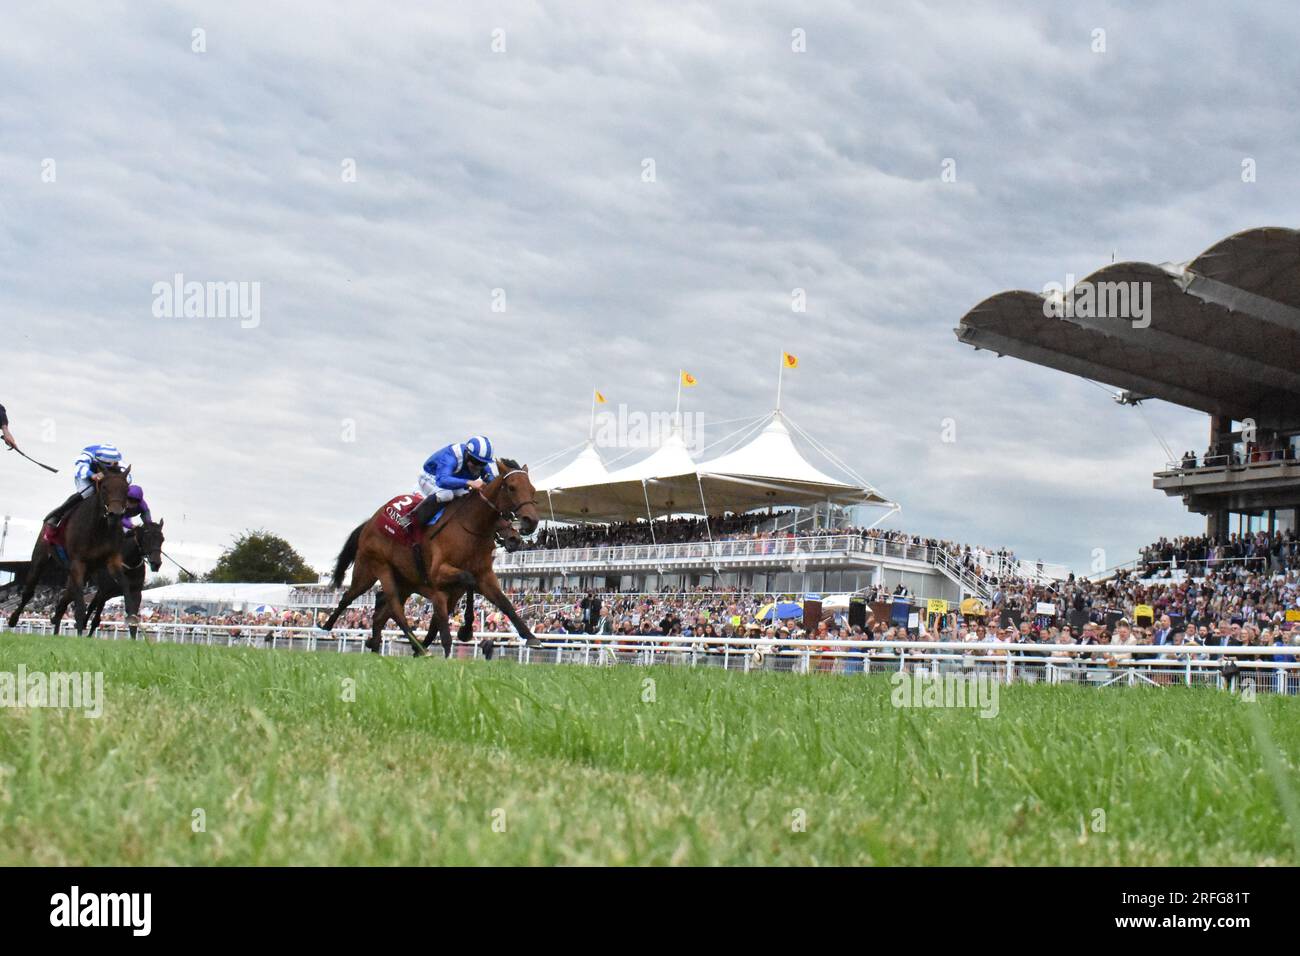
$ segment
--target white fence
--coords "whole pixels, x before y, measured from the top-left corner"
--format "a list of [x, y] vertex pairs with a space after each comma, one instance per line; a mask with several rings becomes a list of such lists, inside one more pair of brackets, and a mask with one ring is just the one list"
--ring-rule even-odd
[[889, 557], [931, 563], [934, 548], [852, 534], [826, 534], [784, 538], [736, 539], [665, 544], [648, 544], [529, 550], [496, 554], [494, 563], [497, 570], [518, 571], [562, 565], [671, 565], [676, 563], [710, 561], [740, 562], [777, 557], [793, 560], [831, 555], [855, 555]]
[[[539, 635], [544, 645], [529, 649], [512, 633], [476, 632], [474, 643], [453, 644], [454, 657], [481, 658], [480, 640], [490, 638], [498, 644], [497, 655], [525, 664], [626, 665], [669, 665], [715, 667], [744, 672], [774, 671], [855, 675], [899, 672], [939, 674], [981, 674], [1005, 682], [1094, 685], [1207, 686], [1233, 692], [1300, 693], [1300, 648], [1045, 644], [1032, 645], [956, 642], [787, 640], [651, 636]], [[141, 634], [151, 640], [174, 643], [353, 653], [364, 652], [369, 629], [324, 631], [301, 627], [203, 625], [151, 622], [140, 625]], [[412, 654], [409, 645], [398, 631], [384, 631], [382, 653], [393, 657]], [[20, 633], [52, 634], [48, 620], [26, 619], [13, 630]], [[125, 623], [102, 624], [101, 639], [130, 639]]]

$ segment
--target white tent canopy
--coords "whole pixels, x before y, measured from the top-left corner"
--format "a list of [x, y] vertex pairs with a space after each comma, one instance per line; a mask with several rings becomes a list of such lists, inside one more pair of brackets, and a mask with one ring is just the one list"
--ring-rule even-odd
[[[543, 516], [564, 520], [591, 521], [629, 520], [650, 515], [742, 512], [770, 506], [856, 505], [873, 504], [897, 508], [863, 480], [856, 484], [837, 480], [811, 464], [796, 447], [784, 416], [779, 411], [771, 413], [758, 435], [740, 447], [703, 463], [696, 463], [677, 429], [656, 450], [641, 461], [593, 479], [579, 467], [577, 459], [556, 475], [537, 484], [551, 512]], [[589, 442], [586, 450], [599, 460]]]
[[546, 496], [550, 512], [542, 516], [566, 520], [597, 521], [633, 519], [647, 514], [684, 513], [701, 513], [696, 465], [678, 431], [674, 431], [655, 452], [643, 460], [607, 474], [603, 480], [561, 484], [556, 476], [535, 486]]
[[598, 484], [608, 479], [609, 472], [591, 440], [588, 440], [582, 451], [567, 465], [551, 476], [534, 484], [538, 491], [581, 485]]
[[[831, 477], [812, 465], [796, 448], [783, 416], [778, 412], [773, 414], [757, 436], [736, 450], [700, 464], [698, 470], [700, 474], [735, 485], [748, 481], [755, 493], [774, 491], [788, 504], [812, 504], [827, 502], [844, 505], [887, 504], [886, 500], [864, 482], [862, 486], [850, 484]], [[765, 505], [767, 501], [759, 501], [755, 507]]]
[[[217, 604], [228, 605], [240, 610], [265, 605], [281, 608], [289, 606], [290, 584], [236, 583], [207, 583], [195, 582], [169, 585], [142, 591], [142, 600], [149, 603], [173, 605], [204, 604]], [[123, 600], [119, 597], [111, 599], [108, 604]]]

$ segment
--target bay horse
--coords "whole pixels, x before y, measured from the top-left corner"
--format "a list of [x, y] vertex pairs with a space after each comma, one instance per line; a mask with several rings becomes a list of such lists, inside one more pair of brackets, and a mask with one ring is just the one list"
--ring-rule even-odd
[[[454, 499], [446, 505], [436, 525], [415, 529], [425, 576], [421, 575], [414, 547], [381, 530], [385, 505], [352, 532], [337, 558], [333, 576], [333, 587], [339, 587], [349, 566], [353, 569], [349, 586], [321, 629], [329, 631], [345, 609], [378, 581], [384, 598], [383, 606], [376, 604], [374, 619], [380, 625], [391, 618], [403, 632], [418, 657], [428, 653], [404, 615], [405, 597], [417, 592], [430, 601], [445, 654], [450, 654], [449, 599], [454, 592], [458, 597], [472, 587], [503, 611], [518, 633], [533, 647], [540, 645], [499, 584], [492, 567], [495, 544], [494, 529], [501, 518], [518, 517], [524, 535], [531, 534], [541, 520], [527, 467], [504, 458], [497, 460], [498, 477], [480, 489]], [[366, 645], [377, 652], [380, 632], [372, 626], [372, 636]]]
[[[88, 636], [94, 636], [99, 624], [102, 611], [107, 601], [118, 596], [125, 596], [125, 614], [131, 639], [137, 639], [138, 615], [146, 573], [146, 564], [153, 573], [158, 573], [162, 563], [163, 527], [164, 521], [155, 522], [144, 523], [136, 527], [131, 534], [125, 535], [121, 551], [125, 576], [130, 587], [130, 594], [121, 591], [106, 572], [101, 571], [95, 576], [96, 594], [89, 607], [89, 621]], [[63, 612], [61, 607], [56, 609], [56, 626], [58, 615]]]
[[[473, 588], [464, 589], [454, 588], [449, 592], [448, 601], [449, 613], [455, 609], [464, 590], [466, 605], [465, 619], [456, 635], [456, 639], [464, 643], [472, 641], [474, 632], [475, 592]], [[377, 653], [381, 651], [383, 627], [391, 617], [381, 588], [376, 594], [375, 612], [372, 618], [372, 637], [365, 642], [367, 647]], [[523, 538], [510, 520], [503, 516], [498, 519], [495, 531], [495, 543], [509, 553], [513, 553], [523, 546]], [[438, 628], [436, 620], [431, 617], [429, 628], [424, 643], [426, 650], [431, 646]], [[480, 646], [486, 659], [492, 659], [495, 643], [490, 639], [485, 639]], [[442, 641], [444, 656], [449, 657], [451, 652], [451, 637], [449, 633]], [[411, 592], [398, 595], [404, 606]]]
[[[69, 602], [74, 604], [76, 633], [81, 636], [86, 626], [87, 610], [82, 589], [89, 575], [102, 568], [125, 595], [130, 593], [124, 574], [121, 551], [124, 534], [121, 523], [127, 504], [130, 467], [124, 472], [116, 467], [104, 470], [91, 495], [83, 498], [74, 505], [63, 522], [63, 546], [68, 568], [67, 582], [59, 603], [60, 615]], [[9, 617], [8, 625], [11, 629], [17, 624], [20, 614], [30, 600], [47, 564], [56, 558], [54, 546], [46, 542], [43, 526], [34, 546], [27, 576], [20, 602]], [[59, 619], [55, 618], [54, 634], [59, 633]]]

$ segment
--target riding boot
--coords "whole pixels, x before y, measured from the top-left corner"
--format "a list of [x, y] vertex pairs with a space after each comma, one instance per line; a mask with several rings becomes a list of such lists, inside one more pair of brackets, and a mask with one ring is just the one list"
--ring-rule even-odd
[[81, 494], [78, 492], [73, 494], [64, 502], [46, 516], [43, 523], [55, 528], [57, 528], [59, 524], [67, 514], [82, 498]]
[[410, 517], [411, 527], [414, 532], [418, 533], [434, 515], [443, 503], [434, 495], [428, 495], [415, 508]]

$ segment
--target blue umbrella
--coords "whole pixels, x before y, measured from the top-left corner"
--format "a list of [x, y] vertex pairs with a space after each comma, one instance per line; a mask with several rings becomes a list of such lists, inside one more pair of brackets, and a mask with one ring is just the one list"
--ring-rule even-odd
[[784, 601], [762, 606], [755, 618], [761, 622], [772, 622], [774, 612], [776, 620], [785, 620], [803, 617], [803, 608], [800, 603], [791, 601]]

